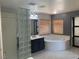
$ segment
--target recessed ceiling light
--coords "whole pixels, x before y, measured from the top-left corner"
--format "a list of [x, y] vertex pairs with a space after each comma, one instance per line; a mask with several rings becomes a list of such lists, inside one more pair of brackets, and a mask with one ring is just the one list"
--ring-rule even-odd
[[55, 11], [52, 13], [57, 14], [57, 12]]

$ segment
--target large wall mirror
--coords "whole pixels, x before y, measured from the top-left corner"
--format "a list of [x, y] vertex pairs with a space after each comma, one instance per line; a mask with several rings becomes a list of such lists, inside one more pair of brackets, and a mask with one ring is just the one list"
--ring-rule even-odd
[[31, 22], [31, 35], [38, 35], [38, 20], [34, 19], [32, 19]]
[[30, 17], [29, 17], [31, 21], [31, 35], [38, 35], [38, 22], [39, 18], [37, 14], [38, 13], [32, 12], [31, 11]]

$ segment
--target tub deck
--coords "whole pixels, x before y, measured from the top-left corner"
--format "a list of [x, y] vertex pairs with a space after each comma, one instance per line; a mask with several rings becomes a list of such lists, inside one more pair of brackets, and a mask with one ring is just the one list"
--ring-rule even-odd
[[49, 35], [45, 37], [45, 43], [46, 49], [51, 50], [57, 50], [55, 51], [60, 50], [64, 50], [69, 48], [70, 44], [70, 36], [60, 35]]

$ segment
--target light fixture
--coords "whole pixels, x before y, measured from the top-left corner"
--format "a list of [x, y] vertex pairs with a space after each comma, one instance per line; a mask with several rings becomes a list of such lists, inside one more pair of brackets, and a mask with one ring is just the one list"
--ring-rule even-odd
[[57, 11], [54, 11], [53, 14], [57, 14]]
[[33, 19], [38, 19], [38, 16], [36, 12], [38, 11], [38, 7], [37, 3], [31, 2], [27, 5], [30, 5], [29, 9], [30, 7], [30, 17], [28, 18]]
[[33, 16], [31, 13], [30, 18], [31, 19], [37, 19], [38, 21], [38, 15], [34, 14]]

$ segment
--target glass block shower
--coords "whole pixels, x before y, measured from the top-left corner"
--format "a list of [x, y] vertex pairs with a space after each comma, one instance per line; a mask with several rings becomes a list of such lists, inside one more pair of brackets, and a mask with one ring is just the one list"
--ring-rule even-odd
[[17, 47], [18, 55], [17, 53], [18, 59], [28, 59], [26, 58], [31, 57], [31, 49], [30, 36], [30, 23], [29, 16], [29, 12], [28, 11], [30, 10], [24, 9], [20, 8], [22, 9], [18, 9], [17, 12]]

